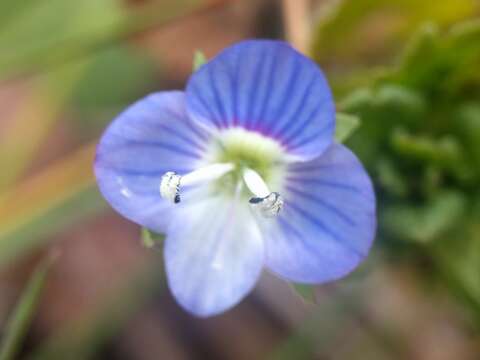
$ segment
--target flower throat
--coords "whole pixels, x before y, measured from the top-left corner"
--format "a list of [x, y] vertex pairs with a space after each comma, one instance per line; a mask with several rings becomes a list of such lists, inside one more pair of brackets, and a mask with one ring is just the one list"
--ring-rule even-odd
[[182, 199], [182, 188], [206, 183], [210, 184], [213, 192], [221, 192], [233, 195], [240, 186], [245, 190], [241, 193], [249, 198], [249, 204], [258, 212], [265, 217], [274, 217], [279, 213], [283, 205], [283, 200], [278, 192], [272, 191], [281, 187], [280, 174], [284, 169], [285, 164], [280, 160], [285, 158], [284, 150], [276, 141], [256, 133], [237, 128], [233, 128], [221, 132], [216, 136], [199, 168], [187, 174], [180, 175], [174, 172], [168, 172], [163, 175], [160, 185], [160, 193], [162, 197], [174, 203], [180, 203]]

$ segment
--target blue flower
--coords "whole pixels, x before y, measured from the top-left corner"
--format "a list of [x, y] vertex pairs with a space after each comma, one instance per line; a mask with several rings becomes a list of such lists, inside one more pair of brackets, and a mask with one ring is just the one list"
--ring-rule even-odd
[[334, 142], [335, 106], [327, 81], [317, 65], [284, 42], [258, 40], [241, 42], [226, 49], [192, 75], [185, 91], [166, 91], [152, 94], [130, 106], [113, 121], [100, 139], [94, 170], [101, 192], [114, 209], [127, 218], [155, 232], [165, 233], [164, 255], [168, 284], [177, 301], [188, 311], [198, 316], [208, 316], [220, 313], [234, 306], [251, 291], [264, 268], [289, 281], [311, 284], [325, 283], [342, 277], [350, 272], [366, 257], [374, 238], [376, 226], [375, 197], [369, 177], [355, 155], [342, 145]]

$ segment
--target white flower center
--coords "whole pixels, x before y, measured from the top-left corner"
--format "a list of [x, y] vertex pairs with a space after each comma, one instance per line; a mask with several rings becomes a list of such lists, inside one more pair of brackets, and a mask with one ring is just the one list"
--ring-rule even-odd
[[163, 175], [160, 184], [160, 193], [162, 197], [174, 203], [182, 201], [181, 197], [182, 187], [211, 182], [213, 191], [225, 191], [233, 194], [242, 182], [253, 196], [249, 195], [249, 203], [255, 211], [265, 217], [275, 217], [283, 207], [283, 200], [279, 193], [271, 191], [267, 183], [275, 190], [281, 188], [281, 182], [286, 155], [281, 146], [274, 140], [253, 132], [237, 128], [224, 131], [215, 138], [201, 163], [208, 164], [189, 173], [181, 175], [170, 171]]

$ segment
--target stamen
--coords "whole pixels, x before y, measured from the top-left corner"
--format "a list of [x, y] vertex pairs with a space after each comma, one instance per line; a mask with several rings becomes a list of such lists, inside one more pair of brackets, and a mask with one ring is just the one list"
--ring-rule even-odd
[[259, 213], [268, 218], [275, 217], [279, 213], [282, 208], [284, 203], [282, 198], [279, 193], [270, 191], [267, 185], [260, 175], [254, 170], [248, 168], [243, 171], [243, 178], [245, 183], [249, 189], [255, 196], [250, 199], [249, 202], [253, 208], [255, 208]]
[[231, 163], [216, 163], [208, 166], [197, 169], [181, 177], [181, 186], [188, 186], [196, 184], [210, 181], [215, 180], [234, 169], [234, 165]]
[[271, 193], [267, 185], [260, 175], [255, 171], [249, 168], [248, 168], [243, 171], [243, 176], [245, 183], [251, 192], [258, 197], [262, 198], [267, 196]]
[[194, 185], [215, 180], [234, 169], [234, 165], [231, 163], [217, 163], [193, 171], [182, 176], [174, 172], [167, 172], [162, 177], [160, 185], [160, 193], [162, 197], [174, 203], [179, 203], [181, 200], [180, 193], [181, 187]]
[[260, 214], [267, 218], [271, 218], [277, 216], [283, 206], [284, 202], [280, 194], [276, 192], [272, 192], [267, 196], [263, 198], [254, 197], [249, 200], [249, 203], [260, 212]]
[[181, 176], [173, 172], [167, 172], [162, 176], [160, 186], [160, 193], [162, 197], [174, 203], [180, 203], [180, 184]]

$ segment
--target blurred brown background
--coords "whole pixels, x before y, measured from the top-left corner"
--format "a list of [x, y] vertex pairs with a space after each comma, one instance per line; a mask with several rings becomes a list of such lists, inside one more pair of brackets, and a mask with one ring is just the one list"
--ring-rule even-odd
[[[86, 1], [81, 4], [65, 1], [27, 1], [23, 3], [7, 0], [4, 10], [4, 25], [0, 25], [1, 62], [0, 105], [0, 162], [2, 168], [0, 187], [0, 323], [5, 337], [7, 320], [37, 264], [54, 252], [56, 259], [51, 267], [32, 322], [20, 347], [19, 358], [62, 359], [249, 359], [281, 358], [290, 359], [417, 359], [425, 360], [480, 359], [479, 337], [469, 312], [445, 292], [441, 282], [431, 286], [416, 269], [430, 267], [430, 263], [399, 261], [376, 247], [368, 262], [345, 280], [316, 288], [316, 304], [308, 304], [286, 283], [266, 273], [252, 294], [238, 306], [223, 315], [204, 320], [189, 316], [175, 302], [165, 285], [161, 249], [147, 249], [141, 244], [139, 227], [114, 213], [98, 194], [91, 173], [95, 141], [114, 115], [130, 102], [150, 92], [165, 89], [182, 89], [192, 70], [192, 54], [199, 48], [210, 58], [226, 46], [242, 39], [255, 37], [288, 38], [301, 50], [315, 54], [312, 44], [317, 24], [336, 8], [338, 1], [277, 1], [260, 0], [186, 1], [150, 0]], [[397, 44], [404, 42], [405, 36], [394, 32], [407, 21], [400, 16], [372, 12], [358, 37], [362, 43], [324, 45], [333, 51], [319, 58], [327, 73], [339, 83], [335, 90], [342, 94], [342, 76], [361, 66], [390, 63]], [[458, 18], [465, 18], [464, 11], [459, 1]], [[419, 10], [419, 17], [428, 17], [430, 10]]]

